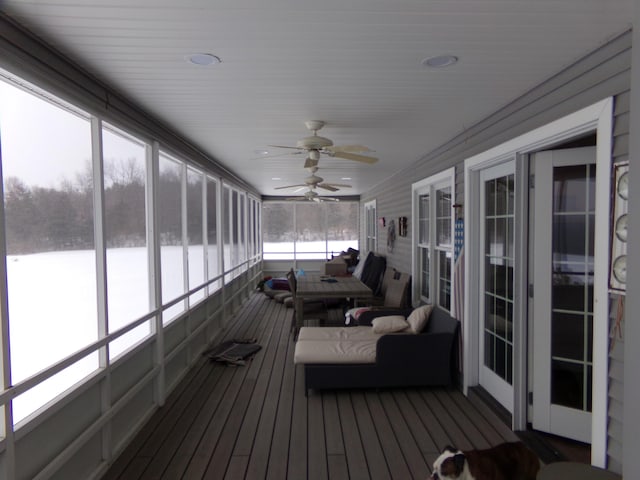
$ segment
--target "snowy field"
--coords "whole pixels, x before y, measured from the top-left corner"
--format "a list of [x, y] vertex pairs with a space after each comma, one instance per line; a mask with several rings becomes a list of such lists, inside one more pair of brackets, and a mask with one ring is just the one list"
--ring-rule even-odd
[[[96, 341], [98, 334], [95, 252], [84, 250], [7, 256], [12, 377], [12, 383], [16, 384]], [[149, 312], [149, 285], [147, 271], [147, 254], [145, 248], [119, 248], [107, 250], [107, 275], [109, 330], [112, 332]], [[94, 371], [98, 368], [98, 356], [94, 353], [14, 400], [14, 421], [18, 422]], [[162, 247], [162, 293], [164, 301], [170, 301], [184, 292], [184, 267], [181, 246]], [[358, 241], [331, 241], [325, 254], [325, 242], [306, 242], [297, 244], [298, 259], [325, 259], [349, 247], [357, 248]], [[204, 282], [204, 251], [201, 245], [188, 248], [189, 284], [192, 288]], [[110, 355], [112, 359], [148, 335], [151, 329], [146, 323], [110, 344]], [[293, 259], [293, 243], [264, 243], [264, 259]], [[208, 253], [210, 269], [217, 268], [217, 251], [213, 246]], [[178, 304], [166, 312], [165, 321], [182, 312], [182, 305]], [[196, 301], [204, 297], [204, 292], [199, 292], [190, 299]], [[225, 264], [229, 264], [231, 259], [227, 256]]]

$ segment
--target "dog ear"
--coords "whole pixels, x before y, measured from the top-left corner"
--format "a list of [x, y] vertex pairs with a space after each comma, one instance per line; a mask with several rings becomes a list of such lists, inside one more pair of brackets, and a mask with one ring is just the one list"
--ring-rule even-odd
[[466, 461], [465, 455], [461, 453], [454, 455], [453, 459], [456, 467], [456, 471], [458, 475], [461, 474], [464, 469], [465, 459]]

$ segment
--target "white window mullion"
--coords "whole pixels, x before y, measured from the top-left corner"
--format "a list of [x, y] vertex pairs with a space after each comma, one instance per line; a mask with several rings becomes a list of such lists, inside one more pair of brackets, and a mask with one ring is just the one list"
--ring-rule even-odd
[[148, 259], [149, 303], [150, 310], [155, 312], [155, 322], [150, 326], [155, 339], [154, 363], [159, 370], [154, 383], [154, 394], [156, 402], [159, 406], [164, 405], [166, 396], [165, 368], [164, 355], [164, 338], [162, 304], [161, 261], [161, 251], [158, 209], [159, 164], [160, 152], [158, 141], [146, 146], [146, 207], [147, 251]]
[[[7, 264], [6, 237], [4, 203], [4, 196], [2, 166], [0, 161], [0, 227], [0, 252], [2, 259], [0, 266], [0, 331], [1, 337], [0, 350], [2, 366], [0, 372], [2, 383], [3, 391], [9, 390], [12, 386], [10, 348], [8, 301]], [[11, 401], [0, 406], [3, 420], [0, 424], [0, 438], [4, 443], [3, 467], [0, 471], [4, 473], [3, 478], [15, 478], [15, 448], [13, 410]]]
[[[96, 267], [98, 337], [103, 338], [109, 334], [107, 303], [108, 301], [107, 282], [105, 216], [105, 200], [102, 130], [102, 121], [98, 118], [92, 116], [91, 123], [92, 163], [93, 185], [94, 219], [94, 240]], [[111, 408], [111, 378], [109, 364], [109, 345], [108, 343], [98, 351], [100, 367], [104, 369], [105, 374], [100, 384], [100, 408], [103, 415], [108, 413]], [[102, 441], [102, 459], [109, 461], [112, 455], [111, 434], [111, 423], [107, 421], [101, 429]]]
[[203, 258], [204, 280], [207, 285], [205, 288], [205, 298], [209, 295], [211, 286], [208, 284], [209, 274], [208, 249], [208, 202], [207, 179], [206, 174], [202, 174], [202, 216], [201, 214], [202, 221], [202, 238]]

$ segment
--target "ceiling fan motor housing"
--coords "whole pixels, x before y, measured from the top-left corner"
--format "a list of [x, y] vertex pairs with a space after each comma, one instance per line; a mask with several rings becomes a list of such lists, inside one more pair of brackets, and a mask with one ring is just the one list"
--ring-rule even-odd
[[312, 175], [308, 177], [303, 181], [308, 185], [316, 185], [322, 182], [323, 180], [323, 178], [315, 175]]
[[320, 150], [326, 147], [332, 146], [333, 142], [327, 138], [315, 135], [311, 135], [302, 139], [297, 142], [297, 147], [302, 148], [308, 150]]

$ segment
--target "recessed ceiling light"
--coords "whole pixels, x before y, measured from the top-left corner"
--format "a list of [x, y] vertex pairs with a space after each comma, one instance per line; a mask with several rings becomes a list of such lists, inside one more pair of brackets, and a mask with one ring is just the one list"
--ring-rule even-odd
[[187, 56], [187, 60], [191, 63], [195, 65], [202, 66], [206, 66], [213, 65], [221, 63], [221, 59], [213, 54], [207, 53], [195, 53]]
[[282, 179], [279, 177], [272, 177], [271, 179], [275, 181], [278, 181]]
[[349, 177], [342, 177], [341, 180], [350, 180], [353, 178]]
[[265, 155], [269, 154], [269, 151], [267, 150], [261, 149], [257, 149], [253, 151], [255, 152], [254, 153], [258, 155]]
[[458, 57], [451, 55], [441, 55], [439, 56], [429, 57], [422, 60], [421, 64], [426, 67], [435, 68], [440, 68], [452, 65], [458, 62]]

